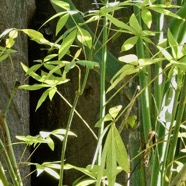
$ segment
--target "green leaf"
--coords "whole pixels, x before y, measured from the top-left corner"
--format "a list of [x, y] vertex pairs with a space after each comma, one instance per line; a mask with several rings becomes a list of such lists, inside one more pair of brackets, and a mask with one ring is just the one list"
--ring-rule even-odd
[[128, 33], [132, 34], [130, 33], [134, 33], [135, 30], [128, 25], [121, 21], [115, 18], [109, 14], [104, 15], [109, 19], [110, 22], [119, 28], [121, 28], [127, 30], [128, 32]]
[[151, 13], [148, 9], [144, 8], [143, 10], [142, 8], [141, 15], [142, 19], [149, 29], [150, 27], [151, 29], [152, 19], [152, 14]]
[[59, 60], [66, 54], [67, 54], [68, 51], [75, 39], [77, 34], [77, 30], [74, 30], [66, 36], [63, 41], [60, 47], [59, 52], [58, 60]]
[[36, 166], [37, 174], [37, 178], [43, 171], [44, 173], [44, 167], [41, 165], [36, 163], [35, 166]]
[[142, 30], [142, 29], [134, 13], [130, 16], [129, 22], [130, 26], [136, 31], [135, 34], [136, 35], [140, 35]]
[[86, 46], [90, 49], [92, 48], [92, 37], [90, 33], [86, 30], [82, 28], [79, 28], [77, 34], [77, 38], [79, 41], [81, 43]]
[[89, 179], [85, 179], [87, 180], [84, 180], [80, 182], [77, 184], [75, 185], [78, 186], [87, 186], [92, 184], [96, 182], [96, 180]]
[[45, 84], [36, 84], [32, 85], [23, 85], [19, 86], [19, 89], [32, 90], [38, 90], [42, 88], [51, 87], [49, 85]]
[[39, 32], [35, 30], [31, 29], [24, 29], [20, 30], [22, 31], [26, 34], [33, 40], [39, 44], [46, 44], [50, 45], [50, 42], [44, 38], [43, 34], [42, 34]]
[[98, 172], [96, 186], [100, 186], [101, 185], [101, 181], [103, 177], [105, 169], [106, 159], [108, 154], [108, 150], [110, 147], [112, 137], [112, 133], [110, 129], [109, 132], [106, 138], [106, 139], [103, 150], [101, 158], [101, 164], [98, 170]]
[[109, 145], [110, 147], [108, 149], [106, 163], [106, 168], [107, 178], [109, 185], [114, 185], [115, 181], [116, 181], [117, 169], [116, 152], [115, 142], [115, 138], [114, 129], [115, 125], [113, 124], [111, 127], [110, 131], [111, 131], [110, 143]]
[[10, 38], [6, 39], [6, 46], [7, 48], [11, 48], [15, 43], [14, 39], [13, 38]]
[[0, 62], [4, 61], [7, 57], [8, 59], [9, 54], [7, 53], [6, 53], [0, 56]]
[[115, 141], [116, 153], [117, 161], [119, 165], [120, 166], [121, 166], [124, 171], [128, 173], [130, 172], [130, 164], [128, 155], [123, 142], [119, 133], [116, 127], [114, 127], [113, 130], [113, 134], [115, 137]]
[[54, 96], [57, 91], [57, 88], [56, 87], [52, 87], [49, 92], [49, 98], [51, 102]]
[[170, 54], [166, 49], [161, 47], [162, 46], [157, 46], [157, 47], [167, 60], [170, 61], [172, 60], [172, 56]]
[[94, 174], [90, 173], [92, 172], [90, 171], [86, 168], [83, 168], [79, 167], [69, 164], [65, 164], [65, 170], [73, 169], [77, 170], [90, 177], [94, 179], [95, 179]]
[[[55, 130], [54, 130], [50, 133], [52, 134], [56, 134], [65, 135], [66, 134], [66, 130], [64, 129], [57, 129]], [[70, 131], [69, 130], [68, 135], [75, 136], [77, 137], [78, 136], [74, 133]]]
[[179, 19], [183, 19], [181, 17], [170, 11], [164, 8], [160, 7], [157, 6], [159, 5], [150, 5], [152, 6], [148, 7], [148, 9], [152, 10], [161, 14], [162, 14], [172, 17]]
[[54, 178], [59, 179], [60, 177], [58, 173], [52, 169], [47, 167], [45, 167], [44, 170], [46, 172], [52, 176]]
[[88, 68], [88, 69], [92, 69], [99, 68], [99, 63], [97, 62], [85, 60], [80, 60], [76, 62], [76, 63]]
[[45, 66], [44, 67], [49, 70], [50, 70], [50, 71], [47, 76], [47, 78], [51, 78], [49, 77], [53, 75], [51, 74], [55, 74], [54, 73], [60, 76], [62, 75], [62, 73], [60, 69], [65, 66], [64, 64], [60, 64], [56, 66], [51, 64], [52, 63], [48, 63], [43, 65]]
[[30, 68], [28, 69], [27, 74], [29, 74], [38, 70], [42, 65], [43, 64], [37, 64], [35, 65], [34, 65]]
[[49, 54], [51, 55], [47, 55], [44, 59], [44, 62], [46, 62], [58, 56], [58, 54]]
[[125, 76], [126, 77], [128, 75], [129, 75], [139, 72], [139, 68], [134, 66], [135, 65], [126, 64], [128, 65], [124, 65], [114, 76], [111, 80], [110, 83], [111, 81], [111, 86], [107, 89], [107, 93], [117, 86], [119, 82], [123, 80]]
[[52, 3], [66, 10], [70, 10], [70, 5], [67, 3], [63, 1], [59, 0], [52, 0]]
[[9, 37], [14, 39], [17, 38], [18, 34], [18, 31], [15, 29], [9, 32]]
[[121, 51], [125, 51], [129, 50], [134, 47], [135, 43], [136, 44], [138, 40], [138, 36], [135, 36], [128, 38], [124, 43], [121, 48]]
[[54, 142], [49, 136], [48, 138], [47, 136], [46, 141], [49, 147], [53, 152], [54, 150]]
[[56, 30], [56, 35], [59, 33], [66, 23], [69, 17], [69, 14], [66, 14], [62, 16], [57, 23]]
[[39, 108], [46, 99], [49, 93], [50, 89], [47, 89], [41, 96], [39, 100], [38, 101], [36, 108], [36, 110]]
[[136, 115], [132, 115], [134, 116], [129, 117], [126, 122], [127, 126], [129, 125], [131, 128], [134, 128], [136, 125], [137, 116]]
[[138, 63], [138, 57], [136, 55], [132, 54], [127, 54], [129, 55], [125, 55], [118, 58], [120, 62], [121, 61], [127, 63], [134, 64], [132, 65], [137, 65]]
[[168, 28], [168, 40], [170, 47], [171, 45], [172, 54], [175, 59], [178, 59], [183, 56], [182, 52], [181, 51], [181, 47], [180, 49], [176, 40]]
[[113, 107], [109, 109], [109, 113], [112, 117], [113, 118], [115, 119], [118, 114], [122, 108], [122, 105], [118, 105], [118, 106]]

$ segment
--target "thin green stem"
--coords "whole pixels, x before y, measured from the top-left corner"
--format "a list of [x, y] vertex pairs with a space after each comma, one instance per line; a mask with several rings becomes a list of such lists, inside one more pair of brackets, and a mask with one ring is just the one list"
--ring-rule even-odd
[[68, 120], [66, 128], [66, 132], [64, 138], [62, 146], [61, 157], [61, 164], [60, 175], [59, 184], [57, 185], [62, 186], [63, 186], [63, 180], [64, 168], [64, 164], [66, 148], [68, 139], [68, 134], [71, 128], [72, 121], [74, 116], [75, 110], [76, 107], [80, 96], [83, 92], [85, 87], [85, 85], [87, 81], [89, 73], [89, 69], [87, 67], [84, 79], [82, 88], [80, 90], [78, 87], [78, 91], [76, 93], [74, 100], [74, 102], [71, 109]]
[[[146, 67], [139, 73], [139, 81], [140, 89], [143, 89], [144, 87], [144, 92], [140, 95], [140, 99], [139, 103], [140, 107], [139, 109], [140, 117], [140, 129], [141, 139], [143, 143], [143, 139], [144, 140], [146, 144], [148, 141], [148, 134], [150, 130], [151, 129], [152, 129], [151, 121], [150, 104], [149, 97], [150, 99], [149, 92], [149, 87], [145, 86], [149, 83], [149, 77], [148, 75], [152, 73], [148, 70], [150, 69]], [[142, 186], [144, 185], [145, 186], [147, 181], [146, 179], [145, 172], [145, 168], [141, 166], [140, 170], [134, 172], [134, 179], [138, 179]], [[145, 55], [143, 42], [141, 38], [139, 37], [138, 41], [136, 44], [136, 52], [139, 59], [141, 58], [145, 58]], [[134, 13], [138, 21], [142, 28], [143, 28], [141, 21], [141, 16], [140, 11], [138, 7], [134, 6], [133, 11], [134, 9]], [[140, 174], [140, 178], [138, 177]]]
[[16, 186], [20, 186], [20, 184], [18, 180], [17, 181], [17, 176], [14, 168], [13, 167], [12, 163], [10, 159], [9, 154], [8, 154], [6, 149], [3, 144], [1, 140], [0, 141], [0, 151], [1, 151], [6, 163], [8, 171], [9, 171], [9, 173], [14, 185]]
[[5, 116], [0, 110], [0, 124], [2, 128], [3, 132], [3, 136], [5, 141], [5, 145], [7, 146], [7, 153], [8, 155], [14, 170], [15, 174], [16, 174], [16, 178], [15, 178], [19, 186], [22, 186], [23, 185], [21, 177], [17, 164], [14, 152], [12, 145], [11, 138], [8, 126], [6, 120]]
[[[175, 126], [173, 131], [173, 135], [171, 139], [171, 140], [170, 144], [171, 143], [167, 159], [167, 165], [173, 162], [176, 148], [177, 141], [181, 123], [183, 118], [183, 115], [186, 103], [186, 75], [184, 75], [183, 83], [183, 87], [181, 89], [179, 104], [179, 109], [177, 109], [176, 121]], [[167, 171], [166, 174], [169, 179], [171, 176], [171, 167], [173, 166], [170, 166]]]
[[[108, 21], [106, 17], [104, 17], [103, 24], [103, 42], [101, 43], [105, 43], [102, 50], [102, 61], [100, 65], [101, 65], [101, 69], [100, 80], [101, 81], [100, 84], [100, 118], [103, 118], [105, 115], [106, 106], [105, 108], [106, 101], [106, 91], [105, 87], [106, 77], [106, 69], [107, 55], [107, 45], [106, 43], [108, 39], [108, 30], [107, 25]], [[102, 146], [101, 146], [99, 151], [98, 160], [98, 165], [102, 164], [101, 163], [102, 150]], [[104, 129], [104, 123], [103, 121], [99, 130], [98, 138], [100, 137]], [[106, 0], [105, 2], [106, 6], [108, 4], [108, 0]]]
[[[157, 135], [159, 139], [163, 136], [165, 135], [165, 129], [157, 119], [161, 108], [161, 104], [163, 95], [162, 89], [163, 91], [163, 81], [162, 66], [162, 62], [155, 64], [155, 76], [159, 76], [158, 77], [155, 81], [154, 86], [154, 95], [156, 107], [157, 112], [154, 112], [153, 120], [154, 126], [154, 130], [157, 131]], [[162, 156], [163, 158], [164, 156], [164, 152], [163, 147], [164, 147], [166, 143], [162, 143], [157, 146], [154, 157], [152, 172], [151, 186], [153, 186], [160, 185], [161, 181], [162, 175], [160, 171], [159, 162]], [[164, 39], [163, 35], [164, 15], [162, 14], [156, 13], [156, 29], [157, 33], [158, 33], [156, 38], [157, 38], [158, 43]], [[157, 4], [161, 4], [164, 2], [161, 0], [157, 0]]]

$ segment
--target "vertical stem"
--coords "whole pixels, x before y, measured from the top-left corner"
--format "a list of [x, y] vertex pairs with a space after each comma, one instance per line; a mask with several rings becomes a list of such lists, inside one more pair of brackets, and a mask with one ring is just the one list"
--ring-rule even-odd
[[17, 164], [14, 152], [12, 145], [11, 138], [8, 126], [6, 122], [6, 119], [3, 113], [0, 110], [0, 126], [2, 129], [2, 131], [5, 142], [4, 142], [7, 148], [6, 147], [6, 152], [8, 156], [14, 170], [16, 176], [12, 179], [15, 179], [17, 184], [20, 186], [22, 186], [23, 185], [21, 177]]
[[67, 124], [66, 131], [63, 142], [62, 146], [61, 157], [61, 162], [60, 177], [58, 186], [63, 186], [63, 180], [64, 168], [64, 164], [66, 148], [68, 139], [68, 134], [70, 130], [74, 114], [75, 110], [76, 107], [80, 96], [83, 92], [85, 87], [85, 85], [87, 81], [89, 73], [89, 69], [87, 67], [84, 79], [82, 89], [78, 88], [78, 91], [77, 91], [75, 96], [73, 105], [70, 112]]
[[[139, 110], [140, 114], [140, 127], [141, 139], [143, 137], [145, 138], [140, 141], [145, 141], [146, 144], [148, 140], [148, 133], [151, 128], [151, 116], [150, 111], [149, 92], [149, 88], [147, 87], [149, 80], [149, 79], [148, 75], [151, 73], [147, 67], [145, 67], [139, 74], [139, 83], [141, 91], [144, 87], [145, 89], [141, 95], [140, 96], [140, 104], [139, 102], [140, 108]], [[137, 171], [135, 171], [134, 179], [138, 179], [139, 180], [138, 176], [140, 175], [140, 180], [145, 180], [142, 182], [140, 181], [140, 185], [143, 186], [143, 185], [145, 186], [148, 181], [147, 179], [146, 181], [145, 171], [145, 167], [143, 166]], [[140, 38], [139, 38], [137, 43], [136, 44], [136, 51], [138, 58], [145, 58], [144, 48], [142, 39]], [[134, 6], [134, 13], [141, 27], [143, 27], [141, 21], [141, 16], [140, 11], [138, 7]], [[143, 132], [143, 136], [142, 134]], [[139, 174], [138, 172], [139, 170]]]
[[[153, 123], [155, 123], [155, 131], [157, 131], [157, 134], [158, 138], [163, 138], [161, 137], [165, 135], [165, 128], [159, 123], [157, 119], [161, 108], [163, 85], [162, 63], [162, 62], [155, 64], [155, 78], [156, 76], [159, 77], [155, 80], [154, 87], [154, 95], [157, 109], [157, 113], [156, 111], [153, 118], [154, 119]], [[167, 143], [162, 143], [157, 146], [157, 151], [156, 149], [153, 163], [152, 173], [151, 186], [154, 185], [160, 185], [162, 176], [159, 165], [159, 161], [160, 159], [160, 162], [162, 157], [163, 159], [165, 150], [163, 150], [163, 148], [166, 144]], [[156, 30], [158, 34], [157, 35], [157, 42], [163, 40], [164, 36], [163, 37], [164, 32], [163, 31], [164, 19], [164, 15], [162, 14], [156, 13]], [[161, 4], [164, 2], [161, 0], [157, 0], [157, 4]]]
[[[173, 135], [172, 138], [170, 142], [171, 143], [167, 159], [167, 165], [169, 165], [173, 162], [175, 154], [176, 146], [178, 138], [178, 134], [180, 129], [180, 127], [182, 120], [185, 107], [186, 103], [186, 75], [184, 75], [183, 83], [183, 87], [181, 89], [181, 93], [179, 103], [179, 109], [177, 109], [176, 121], [175, 126], [173, 131]], [[171, 167], [173, 166], [169, 166], [167, 171], [166, 174], [167, 172], [167, 177], [170, 178], [171, 176]]]
[[[100, 118], [102, 118], [105, 116], [106, 94], [105, 87], [106, 69], [107, 53], [107, 45], [108, 35], [107, 22], [108, 22], [106, 17], [104, 17], [103, 24], [104, 28], [103, 29], [103, 43], [102, 56], [101, 69], [100, 91]], [[98, 165], [102, 164], [101, 163], [102, 147], [101, 145], [99, 152], [98, 159]], [[100, 137], [104, 129], [104, 123], [103, 121], [99, 130], [99, 134], [98, 137]], [[109, 0], [105, 0], [105, 3], [107, 7], [108, 1]]]

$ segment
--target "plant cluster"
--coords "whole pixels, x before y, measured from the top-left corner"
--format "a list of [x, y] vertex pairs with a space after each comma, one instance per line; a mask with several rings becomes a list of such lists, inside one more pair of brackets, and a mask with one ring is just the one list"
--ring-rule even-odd
[[[59, 129], [49, 132], [42, 131], [36, 136], [17, 136], [17, 138], [28, 145], [33, 145], [37, 148], [41, 144], [46, 142], [53, 151], [54, 143], [50, 136], [54, 135], [62, 141], [61, 161], [45, 162], [41, 165], [33, 162], [27, 165], [35, 165], [39, 177], [43, 170], [59, 180], [59, 186], [63, 186], [63, 175], [65, 170], [72, 169], [82, 172], [84, 176], [73, 182], [75, 186], [96, 184], [96, 186], [105, 185], [117, 185], [117, 175], [123, 171], [129, 175], [128, 184], [133, 181], [133, 185], [150, 185], [154, 186], [179, 185], [186, 182], [185, 164], [184, 160], [186, 148], [185, 144], [186, 94], [186, 48], [185, 44], [186, 14], [186, 2], [178, 1], [176, 5], [159, 0], [129, 1], [121, 2], [117, 1], [111, 2], [104, 0], [97, 4], [98, 8], [85, 14], [76, 9], [71, 1], [51, 0], [57, 13], [46, 22], [59, 17], [56, 27], [57, 42], [49, 42], [40, 32], [29, 29], [9, 29], [1, 34], [0, 38], [7, 36], [6, 46], [0, 48], [0, 62], [10, 57], [12, 52], [16, 52], [12, 49], [19, 32], [23, 32], [31, 39], [48, 49], [48, 55], [43, 59], [36, 60], [34, 66], [28, 67], [23, 63], [20, 63], [26, 75], [35, 79], [38, 83], [31, 85], [22, 85], [18, 88], [33, 91], [41, 89], [45, 90], [39, 100], [36, 109], [40, 107], [48, 96], [51, 102], [56, 93], [71, 107], [66, 129]], [[97, 145], [92, 163], [84, 168], [64, 163], [68, 137], [75, 134], [70, 132], [74, 113], [79, 116], [92, 133], [97, 141]], [[95, 126], [99, 130], [97, 136], [76, 109], [79, 98], [83, 94], [90, 70], [97, 70], [100, 74], [100, 119]], [[139, 81], [139, 87], [132, 97], [129, 104], [125, 107], [118, 105], [108, 109], [108, 103], [112, 101], [116, 95], [138, 76]], [[134, 149], [130, 146], [131, 152], [127, 152], [120, 133], [127, 126], [140, 131], [140, 138], [147, 146], [143, 149]], [[74, 68], [78, 69], [78, 87], [72, 104], [58, 91], [58, 87], [70, 82], [66, 75]], [[122, 43], [121, 52], [128, 51], [129, 55], [115, 56], [107, 50], [110, 41], [121, 33], [130, 36]], [[0, 145], [7, 160], [7, 163], [14, 185], [22, 185], [20, 176], [17, 172], [18, 167], [12, 167], [11, 163], [17, 164], [13, 159], [13, 150], [11, 155], [7, 154], [5, 144], [1, 141]], [[125, 21], [121, 20], [115, 16], [115, 12], [127, 8], [132, 8], [134, 13]], [[136, 100], [139, 100], [139, 114], [130, 116], [130, 111]], [[0, 184], [9, 185], [6, 176], [3, 172], [3, 168], [0, 164]], [[90, 23], [102, 24], [101, 31], [96, 27], [93, 32], [89, 27]], [[168, 17], [170, 21], [168, 28], [162, 27]], [[0, 124], [6, 127], [5, 133], [9, 134], [4, 118]], [[117, 127], [121, 117], [125, 117], [121, 125]], [[66, 25], [66, 31], [61, 34], [61, 30]], [[121, 81], [126, 77], [130, 77], [127, 82]], [[110, 87], [106, 87], [106, 81], [110, 81]], [[173, 13], [172, 8], [178, 9], [177, 13]], [[82, 75], [82, 68], [85, 68], [85, 76]], [[65, 60], [66, 55], [70, 56], [70, 60]], [[11, 148], [11, 140], [7, 144]], [[75, 54], [71, 54], [72, 48]], [[110, 111], [106, 114], [106, 108]], [[136, 162], [142, 162], [136, 166]], [[108, 98], [108, 93], [112, 94]]]

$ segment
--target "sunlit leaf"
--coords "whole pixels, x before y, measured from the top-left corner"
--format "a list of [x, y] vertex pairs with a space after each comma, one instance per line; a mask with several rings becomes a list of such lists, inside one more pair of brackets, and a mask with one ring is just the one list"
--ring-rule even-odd
[[80, 182], [77, 184], [75, 185], [78, 186], [87, 186], [92, 184], [96, 182], [96, 180], [89, 179], [85, 179], [87, 180], [84, 180]]
[[59, 52], [58, 60], [60, 60], [63, 56], [67, 54], [68, 51], [75, 39], [77, 34], [77, 32], [78, 31], [74, 30], [66, 36], [63, 41], [60, 47]]
[[49, 92], [49, 98], [52, 102], [52, 100], [57, 90], [57, 88], [56, 87], [52, 87]]
[[47, 167], [45, 167], [44, 170], [46, 172], [52, 176], [54, 178], [59, 179], [60, 177], [58, 173], [52, 169]]
[[142, 8], [141, 15], [142, 19], [149, 29], [150, 27], [151, 29], [152, 19], [152, 14], [151, 13], [148, 9], [144, 8], [143, 10]]
[[79, 167], [69, 164], [65, 164], [65, 170], [74, 169], [79, 171], [90, 177], [95, 179], [94, 174], [90, 173], [92, 172], [88, 170], [89, 169]]
[[136, 31], [136, 35], [140, 34], [142, 30], [142, 29], [134, 13], [130, 16], [129, 22], [130, 26]]
[[43, 171], [44, 173], [44, 167], [41, 165], [36, 163], [35, 166], [36, 166], [37, 174], [37, 178]]
[[15, 43], [15, 40], [13, 38], [10, 38], [6, 39], [6, 46], [7, 48], [11, 48]]
[[118, 58], [120, 62], [121, 61], [127, 63], [137, 64], [138, 63], [137, 60], [138, 62], [138, 57], [136, 55], [132, 54], [127, 54], [129, 55], [125, 55]]
[[183, 19], [182, 18], [171, 11], [166, 9], [164, 8], [166, 7], [162, 8], [164, 7], [159, 7], [159, 5], [155, 6], [157, 5], [152, 5], [149, 7], [147, 8], [150, 9], [161, 14], [162, 14], [172, 17], [179, 19]]
[[118, 106], [113, 107], [109, 109], [109, 114], [113, 117], [111, 118], [116, 118], [116, 117], [122, 108], [122, 105], [118, 105]]
[[32, 90], [40, 90], [38, 89], [49, 87], [49, 85], [45, 84], [35, 84], [31, 85], [23, 85], [19, 86], [19, 89]]
[[31, 39], [40, 44], [50, 44], [50, 42], [44, 38], [43, 34], [42, 34], [39, 32], [35, 30], [29, 29], [23, 29], [20, 31], [22, 31], [30, 37]]
[[69, 17], [69, 14], [66, 14], [64, 15], [58, 20], [56, 28], [56, 35], [59, 33], [66, 23]]
[[90, 49], [91, 49], [92, 45], [92, 37], [90, 33], [86, 30], [82, 28], [79, 28], [77, 34], [77, 38], [79, 41], [81, 43], [86, 46]]
[[121, 51], [125, 51], [129, 50], [134, 47], [135, 43], [136, 44], [138, 40], [138, 36], [135, 36], [128, 38], [124, 43], [121, 48]]
[[54, 142], [50, 137], [46, 137], [47, 143], [49, 147], [53, 152], [54, 150]]
[[59, 0], [52, 0], [51, 2], [56, 5], [66, 10], [70, 10], [70, 5], [67, 3], [63, 1]]
[[184, 55], [182, 51], [182, 46], [178, 45], [178, 44], [175, 38], [172, 34], [168, 28], [168, 40], [169, 44], [171, 47], [172, 54], [175, 59], [178, 59], [183, 57]]
[[[65, 135], [66, 134], [66, 130], [64, 129], [58, 129], [51, 131], [51, 134], [58, 134]], [[78, 136], [76, 134], [70, 131], [68, 131], [68, 135], [74, 136]]]
[[13, 38], [17, 38], [18, 34], [18, 31], [15, 29], [9, 32], [9, 37], [15, 39]]
[[106, 14], [106, 16], [110, 21], [110, 22], [119, 28], [121, 28], [129, 31], [129, 33], [134, 33], [134, 29], [130, 27], [130, 26], [119, 20], [115, 18], [111, 15], [110, 14]]
[[44, 62], [46, 62], [58, 56], [58, 54], [49, 54], [51, 55], [47, 55], [44, 59]]

